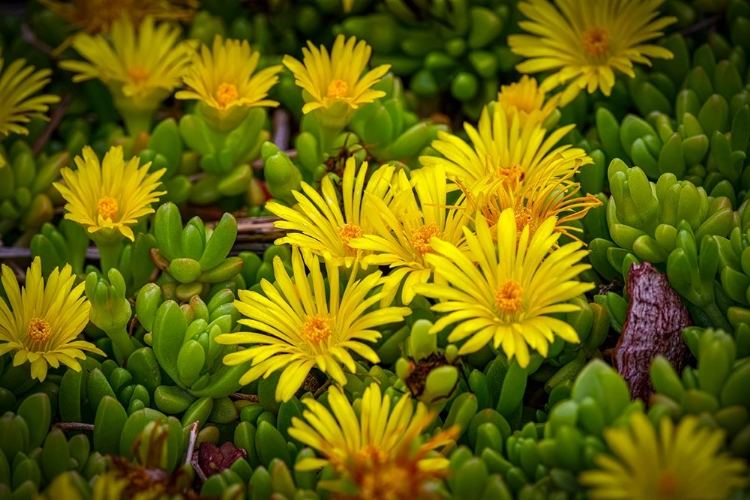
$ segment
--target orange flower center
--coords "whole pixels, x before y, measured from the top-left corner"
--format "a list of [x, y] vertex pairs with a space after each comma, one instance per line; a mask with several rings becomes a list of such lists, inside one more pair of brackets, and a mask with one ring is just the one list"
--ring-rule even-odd
[[534, 221], [533, 213], [529, 209], [524, 207], [520, 211], [518, 210], [515, 211], [515, 217], [517, 230], [517, 234], [520, 236], [521, 232], [523, 231], [524, 227], [529, 226], [529, 230], [530, 234], [534, 233], [536, 229], [536, 224]]
[[509, 167], [503, 167], [501, 166], [497, 168], [496, 173], [497, 177], [501, 179], [507, 180], [511, 185], [515, 185], [524, 179], [524, 171], [523, 167], [517, 165], [513, 165]]
[[436, 223], [431, 223], [427, 225], [422, 226], [412, 233], [412, 243], [417, 253], [423, 255], [426, 253], [431, 253], [434, 251], [430, 244], [430, 239], [433, 237], [441, 238], [441, 233]]
[[522, 305], [523, 293], [522, 287], [514, 279], [509, 279], [500, 285], [495, 295], [495, 301], [500, 310], [505, 313], [513, 313], [518, 311]]
[[216, 92], [215, 97], [218, 103], [223, 107], [225, 107], [229, 104], [235, 101], [238, 97], [238, 93], [237, 88], [234, 84], [226, 83], [221, 83]]
[[315, 315], [307, 318], [301, 329], [301, 335], [315, 345], [328, 340], [332, 333], [330, 326], [331, 326], [331, 319], [326, 317]]
[[355, 459], [358, 464], [362, 465], [366, 464], [373, 465], [385, 463], [389, 455], [377, 446], [372, 444], [370, 444], [356, 452]]
[[118, 203], [116, 199], [108, 196], [105, 196], [99, 200], [97, 208], [98, 213], [103, 219], [107, 219], [114, 220], [118, 215]]
[[334, 79], [330, 84], [328, 88], [327, 95], [328, 98], [336, 99], [340, 99], [348, 97], [349, 87], [347, 83], [339, 79]]
[[149, 73], [147, 69], [141, 66], [135, 65], [127, 69], [128, 76], [132, 83], [138, 86], [145, 84], [149, 77]]
[[608, 31], [603, 28], [592, 28], [583, 33], [581, 40], [585, 51], [591, 56], [598, 57], [605, 55], [609, 49], [610, 45], [610, 40]]
[[47, 321], [41, 318], [36, 317], [31, 319], [28, 328], [28, 335], [33, 342], [38, 343], [45, 343], [51, 336], [51, 326]]
[[679, 491], [679, 479], [675, 473], [670, 471], [664, 471], [660, 474], [657, 489], [659, 498], [670, 499], [676, 498]]
[[358, 238], [363, 236], [364, 232], [362, 228], [355, 224], [347, 223], [342, 226], [338, 228], [339, 235], [345, 246], [348, 250], [353, 250], [348, 243], [353, 239]]

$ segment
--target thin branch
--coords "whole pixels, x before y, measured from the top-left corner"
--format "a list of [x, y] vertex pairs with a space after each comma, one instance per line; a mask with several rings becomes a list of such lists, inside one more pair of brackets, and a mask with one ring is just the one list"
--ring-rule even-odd
[[277, 109], [273, 112], [272, 121], [274, 130], [273, 139], [274, 144], [281, 150], [285, 150], [289, 148], [290, 136], [290, 117], [288, 112], [282, 109]]
[[718, 14], [711, 17], [705, 19], [697, 23], [687, 27], [679, 31], [679, 34], [683, 36], [691, 35], [691, 34], [699, 32], [711, 27], [717, 23], [722, 19], [722, 14]]
[[259, 399], [257, 395], [238, 393], [234, 393], [230, 395], [231, 398], [240, 400], [249, 401], [255, 403], [259, 402]]
[[55, 60], [59, 60], [60, 59], [59, 55], [53, 54], [54, 49], [38, 38], [28, 24], [24, 23], [21, 27], [21, 36], [24, 41], [38, 49], [47, 55]]
[[75, 431], [83, 431], [94, 432], [94, 425], [85, 423], [75, 422], [59, 422], [50, 426], [54, 429], [59, 429], [64, 432]]
[[331, 384], [331, 380], [329, 378], [313, 395], [314, 399], [318, 399], [323, 393]]
[[59, 126], [72, 99], [72, 94], [67, 92], [52, 113], [49, 123], [46, 126], [43, 131], [37, 139], [33, 147], [33, 152], [34, 156], [38, 155], [53, 133]]
[[191, 426], [191, 429], [189, 437], [189, 443], [186, 458], [186, 464], [192, 463], [192, 459], [197, 438], [198, 434], [199, 425], [199, 421], [195, 421]]

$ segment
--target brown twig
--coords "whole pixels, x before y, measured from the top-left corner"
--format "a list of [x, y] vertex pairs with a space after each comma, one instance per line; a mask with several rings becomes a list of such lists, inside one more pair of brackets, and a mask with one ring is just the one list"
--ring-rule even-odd
[[24, 41], [38, 49], [47, 55], [55, 60], [59, 60], [59, 55], [54, 55], [54, 49], [39, 39], [33, 31], [28, 24], [24, 23], [21, 27], [21, 36]]
[[331, 380], [329, 378], [324, 384], [319, 387], [317, 391], [313, 394], [314, 399], [318, 399], [323, 393], [331, 384]]
[[231, 398], [241, 400], [249, 401], [255, 403], [259, 402], [259, 399], [257, 395], [249, 394], [238, 393], [234, 393], [230, 395]]
[[282, 109], [276, 109], [273, 113], [272, 118], [273, 130], [274, 128], [273, 137], [273, 142], [279, 149], [284, 150], [289, 149], [290, 135], [290, 117], [288, 112]]
[[191, 426], [191, 431], [190, 431], [188, 448], [186, 458], [186, 464], [190, 464], [192, 461], [193, 454], [198, 434], [199, 425], [199, 421], [195, 421]]
[[51, 115], [50, 120], [34, 144], [33, 151], [34, 156], [38, 155], [53, 133], [60, 124], [69, 105], [72, 99], [72, 93], [66, 93], [57, 105]]
[[698, 22], [679, 31], [679, 35], [686, 36], [698, 32], [711, 27], [721, 20], [723, 16], [721, 14], [717, 14]]
[[94, 432], [94, 425], [85, 423], [75, 422], [59, 422], [50, 426], [54, 429], [59, 429], [64, 432], [75, 431], [83, 431]]

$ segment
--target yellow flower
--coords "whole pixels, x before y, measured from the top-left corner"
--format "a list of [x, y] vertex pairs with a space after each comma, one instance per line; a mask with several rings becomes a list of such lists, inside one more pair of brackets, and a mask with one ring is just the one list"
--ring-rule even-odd
[[599, 468], [582, 472], [580, 482], [591, 489], [588, 496], [595, 500], [719, 500], [730, 498], [732, 491], [748, 486], [746, 463], [726, 453], [720, 453], [725, 437], [723, 431], [699, 426], [699, 419], [692, 415], [683, 417], [676, 427], [668, 417], [661, 418], [658, 435], [649, 418], [639, 412], [631, 417], [630, 428], [612, 428], [604, 430], [604, 437], [614, 455], [600, 454], [594, 459]]
[[436, 312], [447, 313], [436, 321], [430, 332], [435, 333], [458, 321], [448, 338], [452, 343], [469, 338], [459, 349], [459, 355], [469, 354], [482, 348], [491, 340], [496, 348], [501, 346], [508, 358], [516, 357], [522, 368], [529, 364], [529, 347], [546, 357], [549, 345], [556, 335], [569, 342], [579, 342], [576, 331], [567, 323], [548, 315], [576, 311], [580, 308], [567, 301], [593, 288], [594, 284], [575, 281], [576, 276], [590, 265], [578, 263], [586, 254], [581, 242], [568, 243], [551, 252], [560, 236], [554, 232], [556, 222], [554, 217], [544, 221], [531, 236], [529, 226], [524, 227], [519, 236], [514, 211], [507, 208], [491, 231], [486, 220], [479, 214], [476, 219], [476, 234], [465, 228], [469, 254], [464, 253], [449, 243], [434, 239], [431, 243], [436, 253], [426, 257], [436, 270], [436, 283], [418, 286], [416, 292], [441, 301], [432, 307]]
[[247, 41], [231, 40], [223, 40], [217, 35], [214, 40], [212, 49], [202, 45], [200, 55], [195, 54], [192, 67], [182, 80], [189, 89], [177, 92], [176, 99], [196, 99], [213, 109], [217, 110], [220, 116], [224, 116], [234, 108], [239, 107], [246, 109], [261, 106], [277, 106], [278, 102], [266, 99], [269, 91], [278, 81], [278, 73], [284, 68], [279, 65], [266, 68], [255, 73], [261, 53], [252, 51]]
[[[580, 184], [570, 180], [577, 169], [568, 171], [563, 177], [556, 177], [556, 168], [552, 165], [531, 184], [522, 184], [515, 188], [503, 180], [492, 179], [489, 175], [479, 180], [469, 188], [460, 185], [464, 195], [461, 205], [471, 214], [481, 212], [491, 228], [495, 226], [504, 210], [509, 208], [514, 211], [519, 239], [523, 228], [528, 226], [531, 237], [542, 222], [551, 217], [556, 217], [555, 231], [577, 239], [572, 233], [581, 232], [579, 227], [568, 225], [572, 221], [579, 220], [586, 216], [589, 210], [601, 206], [601, 201], [593, 195], [579, 196]], [[497, 235], [493, 232], [493, 238]]]
[[75, 285], [76, 278], [70, 265], [64, 266], [62, 270], [55, 268], [50, 275], [45, 286], [40, 258], [36, 257], [27, 271], [25, 286], [21, 289], [13, 272], [8, 266], [2, 264], [2, 284], [9, 301], [0, 300], [0, 356], [15, 350], [13, 365], [18, 366], [27, 362], [31, 363], [31, 376], [42, 381], [46, 378], [49, 365], [57, 369], [61, 363], [79, 372], [81, 367], [77, 359], [85, 359], [84, 350], [105, 356], [102, 351], [87, 341], [75, 340], [89, 321], [90, 305], [83, 294], [84, 284]]
[[575, 125], [570, 125], [559, 128], [547, 135], [547, 130], [536, 120], [529, 120], [521, 127], [521, 114], [507, 113], [502, 103], [492, 103], [483, 109], [477, 129], [467, 123], [463, 126], [473, 144], [473, 148], [457, 136], [444, 132], [438, 132], [438, 139], [432, 142], [432, 147], [446, 158], [423, 156], [418, 159], [423, 166], [441, 165], [449, 177], [466, 186], [471, 186], [487, 176], [505, 180], [514, 188], [522, 182], [533, 183], [536, 176], [553, 168], [556, 176], [562, 176], [592, 162], [583, 149], [563, 145], [553, 148]]
[[150, 162], [139, 167], [140, 158], [134, 157], [125, 164], [121, 146], [114, 146], [105, 155], [101, 164], [93, 150], [88, 146], [83, 148], [83, 157], [76, 157], [75, 162], [78, 168], [76, 172], [66, 167], [60, 171], [65, 184], [55, 182], [53, 184], [67, 202], [65, 218], [72, 220], [87, 229], [90, 234], [104, 231], [105, 237], [114, 237], [118, 232], [134, 242], [134, 234], [130, 226], [137, 223], [138, 219], [155, 211], [150, 205], [167, 191], [155, 191], [160, 185], [159, 181], [166, 170], [165, 168], [149, 174]]
[[336, 38], [330, 57], [325, 45], [318, 48], [308, 41], [308, 48], [303, 48], [303, 63], [288, 55], [284, 56], [282, 63], [294, 74], [296, 84], [304, 90], [303, 95], [306, 103], [301, 111], [306, 114], [320, 108], [326, 109], [338, 102], [344, 103], [354, 110], [361, 104], [372, 102], [377, 98], [384, 96], [386, 92], [370, 89], [390, 70], [390, 65], [381, 65], [361, 76], [370, 58], [372, 48], [363, 41], [357, 42], [355, 36], [346, 40], [342, 34]]
[[433, 267], [426, 258], [434, 251], [430, 241], [434, 237], [460, 248], [464, 248], [463, 227], [470, 221], [466, 211], [447, 206], [447, 186], [445, 172], [440, 166], [412, 170], [411, 183], [403, 171], [399, 171], [391, 189], [393, 193], [389, 202], [370, 194], [366, 194], [364, 210], [375, 233], [367, 234], [350, 241], [350, 247], [373, 252], [362, 259], [365, 265], [390, 266], [392, 270], [384, 279], [384, 301], [391, 303], [403, 281], [401, 299], [404, 304], [409, 304], [415, 295], [414, 285], [427, 282], [433, 274]]
[[343, 8], [343, 9], [345, 13], [349, 13], [352, 9], [354, 5], [355, 0], [342, 0]]
[[518, 115], [521, 128], [529, 121], [541, 124], [557, 109], [560, 99], [559, 94], [553, 96], [545, 102], [546, 92], [539, 88], [536, 80], [524, 74], [519, 81], [502, 86], [497, 98], [499, 105], [505, 110], [509, 123], [513, 123], [513, 116]]
[[568, 85], [562, 94], [561, 105], [569, 103], [585, 88], [590, 94], [599, 88], [608, 97], [615, 83], [615, 70], [634, 78], [633, 63], [650, 64], [649, 57], [670, 59], [674, 56], [669, 50], [647, 42], [661, 36], [663, 29], [676, 21], [675, 17], [664, 17], [656, 19], [659, 14], [658, 9], [664, 0], [554, 0], [526, 0], [518, 4], [518, 9], [529, 19], [518, 24], [529, 34], [509, 35], [508, 45], [514, 53], [529, 58], [516, 67], [519, 72], [530, 73], [559, 70], [543, 80], [541, 87], [545, 92], [564, 84]]
[[278, 228], [294, 231], [275, 241], [275, 244], [292, 244], [309, 250], [335, 265], [349, 268], [360, 257], [366, 253], [349, 246], [350, 241], [365, 234], [372, 234], [374, 230], [370, 218], [365, 215], [362, 199], [365, 192], [377, 198], [383, 199], [389, 193], [388, 189], [395, 167], [388, 165], [379, 168], [366, 183], [368, 164], [364, 162], [357, 171], [355, 159], [350, 157], [347, 161], [344, 169], [341, 189], [343, 197], [343, 213], [337, 191], [330, 177], [324, 177], [321, 183], [320, 193], [307, 183], [301, 183], [302, 193], [292, 191], [297, 203], [292, 209], [275, 202], [268, 202], [265, 209], [283, 219], [274, 224]]
[[71, 60], [60, 61], [60, 68], [78, 73], [73, 78], [74, 83], [95, 78], [103, 81], [112, 93], [115, 104], [125, 120], [132, 135], [141, 131], [148, 131], [152, 114], [163, 100], [170, 95], [188, 69], [193, 51], [189, 42], [179, 42], [180, 28], [170, 23], [155, 24], [153, 18], [144, 19], [137, 30], [128, 16], [118, 18], [112, 24], [110, 37], [80, 33], [73, 38], [72, 47], [87, 61]]
[[405, 394], [392, 408], [390, 396], [381, 394], [379, 386], [374, 383], [366, 387], [358, 412], [338, 387], [330, 388], [328, 400], [332, 411], [311, 397], [302, 400], [307, 407], [303, 414], [304, 421], [295, 417], [289, 430], [290, 436], [318, 451], [324, 458], [305, 458], [296, 465], [297, 470], [314, 470], [329, 464], [339, 473], [346, 473], [358, 490], [356, 498], [386, 500], [425, 498], [427, 483], [445, 475], [449, 462], [443, 455], [428, 458], [427, 454], [438, 448], [452, 443], [457, 437], [456, 429], [452, 428], [437, 434], [422, 444], [417, 440], [437, 416], [421, 403], [414, 404], [413, 400]]
[[40, 3], [65, 20], [81, 28], [88, 33], [108, 33], [113, 22], [126, 11], [136, 25], [147, 17], [152, 17], [156, 20], [163, 21], [178, 21], [187, 22], [191, 20], [199, 4], [198, 0], [74, 0], [70, 2], [63, 2], [56, 0], [39, 0]]
[[[36, 500], [42, 500], [46, 499], [53, 500], [64, 498], [66, 500], [119, 500], [123, 498], [127, 498], [126, 491], [129, 483], [127, 478], [117, 477], [116, 472], [108, 472], [98, 475], [90, 489], [90, 494], [83, 493], [89, 493], [88, 489], [81, 491], [78, 486], [82, 482], [74, 482], [72, 479], [73, 472], [66, 472], [56, 476], [46, 489], [42, 495], [36, 497]], [[143, 498], [138, 498], [138, 500], [146, 500]], [[82, 483], [87, 487], [87, 483]]]
[[[25, 66], [26, 61], [22, 59], [17, 59], [4, 69], [4, 60], [0, 56], [0, 139], [11, 134], [27, 135], [28, 131], [24, 124], [29, 122], [33, 118], [39, 118], [46, 119], [45, 114], [48, 110], [49, 105], [59, 102], [59, 96], [47, 94], [29, 97], [40, 90], [51, 81], [51, 70], [47, 69], [35, 71], [33, 66]], [[2, 155], [0, 155], [0, 162], [2, 162]]]
[[[349, 350], [373, 363], [380, 362], [377, 354], [367, 343], [375, 342], [381, 335], [375, 328], [381, 325], [402, 321], [410, 312], [409, 308], [384, 307], [374, 311], [366, 312], [369, 307], [380, 300], [382, 292], [371, 293], [381, 282], [381, 273], [377, 271], [356, 282], [353, 274], [342, 291], [337, 267], [326, 263], [329, 292], [327, 292], [318, 257], [308, 254], [304, 262], [299, 250], [295, 247], [292, 254], [293, 278], [288, 275], [280, 258], [274, 258], [275, 285], [264, 279], [261, 283], [263, 293], [241, 290], [235, 304], [239, 312], [246, 317], [239, 322], [251, 328], [253, 333], [243, 332], [219, 335], [215, 341], [224, 344], [252, 344], [249, 348], [224, 356], [224, 363], [231, 366], [253, 360], [253, 367], [239, 380], [243, 385], [281, 370], [282, 374], [276, 392], [276, 400], [288, 401], [302, 385], [310, 370], [315, 366], [332, 377], [340, 385], [346, 385], [346, 378], [341, 365], [353, 373], [357, 367]], [[304, 267], [309, 268], [309, 278]]]

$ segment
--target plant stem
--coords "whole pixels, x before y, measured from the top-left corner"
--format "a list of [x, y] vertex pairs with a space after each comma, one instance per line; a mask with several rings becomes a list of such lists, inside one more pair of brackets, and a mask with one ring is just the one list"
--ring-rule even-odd
[[97, 246], [100, 256], [100, 267], [102, 275], [106, 276], [110, 269], [116, 268], [119, 260], [120, 254], [124, 245], [121, 237], [116, 243], [109, 243], [97, 242]]
[[126, 359], [130, 357], [134, 350], [133, 343], [126, 329], [120, 329], [122, 330], [108, 331], [104, 331], [113, 343], [116, 350], [122, 358]]

